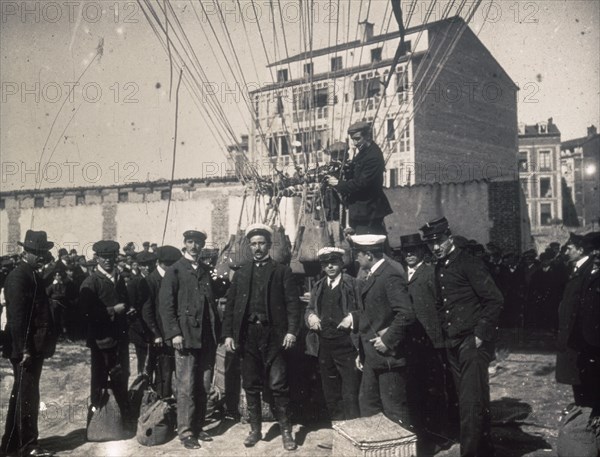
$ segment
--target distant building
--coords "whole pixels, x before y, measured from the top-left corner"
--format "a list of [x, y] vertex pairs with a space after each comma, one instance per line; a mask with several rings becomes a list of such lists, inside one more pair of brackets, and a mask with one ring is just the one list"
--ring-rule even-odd
[[470, 181], [480, 179], [516, 179], [517, 129], [517, 86], [462, 19], [451, 18], [407, 29], [402, 54], [385, 93], [383, 87], [400, 41], [399, 32], [374, 35], [374, 25], [366, 22], [360, 24], [360, 39], [295, 55], [270, 64], [270, 68], [277, 81], [251, 93], [256, 121], [250, 139], [250, 157], [253, 162], [267, 163], [293, 175], [296, 164], [303, 168], [326, 162], [326, 146], [347, 139], [346, 130], [351, 123], [360, 120], [374, 121], [376, 139], [387, 159], [386, 186]]
[[563, 221], [563, 203], [561, 178], [560, 145], [561, 133], [550, 117], [547, 122], [540, 122], [534, 125], [519, 124], [519, 157], [518, 162], [521, 185], [527, 203], [532, 232], [544, 227]]
[[561, 144], [561, 162], [562, 174], [571, 193], [579, 221], [581, 226], [600, 224], [600, 197], [599, 193], [600, 181], [600, 134], [598, 134], [596, 126], [592, 125], [587, 130], [587, 136], [566, 141]]

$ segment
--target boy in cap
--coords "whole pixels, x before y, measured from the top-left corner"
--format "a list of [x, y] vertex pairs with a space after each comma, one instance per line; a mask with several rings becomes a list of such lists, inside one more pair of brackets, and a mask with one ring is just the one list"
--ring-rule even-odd
[[43, 264], [46, 255], [55, 243], [47, 241], [47, 232], [28, 230], [23, 243], [19, 242], [23, 249], [20, 261], [5, 279], [4, 290], [7, 312], [7, 330], [10, 341], [4, 348], [4, 357], [9, 358], [12, 365], [14, 377], [6, 419], [5, 430], [0, 449], [4, 453], [17, 453], [24, 456], [51, 456], [55, 453], [40, 448], [38, 444], [38, 422], [40, 391], [39, 386], [44, 358], [50, 358], [54, 353], [56, 344], [56, 335], [53, 328], [50, 307], [41, 276], [37, 271]]
[[182, 257], [181, 251], [173, 246], [162, 246], [156, 250], [156, 268], [148, 275], [141, 280], [140, 286], [144, 291], [145, 300], [142, 306], [142, 318], [152, 334], [152, 346], [150, 351], [156, 353], [156, 363], [155, 367], [150, 366], [150, 371], [155, 373], [155, 378], [151, 381], [160, 398], [169, 398], [172, 394], [172, 377], [175, 367], [173, 348], [165, 344], [164, 327], [159, 312], [159, 293], [162, 281], [168, 268], [170, 267]]
[[233, 352], [239, 349], [242, 357], [242, 375], [243, 385], [246, 395], [251, 430], [244, 442], [245, 447], [252, 447], [262, 439], [261, 426], [262, 422], [261, 395], [265, 386], [273, 393], [275, 414], [280, 426], [284, 449], [291, 451], [297, 447], [292, 435], [292, 426], [289, 413], [289, 388], [287, 376], [287, 366], [283, 351], [292, 348], [299, 332], [301, 311], [298, 291], [290, 267], [276, 263], [269, 255], [273, 233], [271, 228], [262, 224], [254, 224], [245, 229], [254, 260], [242, 266], [235, 274], [227, 296], [227, 302], [223, 321], [223, 333], [227, 351]]
[[373, 141], [371, 124], [367, 122], [358, 122], [351, 125], [348, 132], [358, 152], [353, 161], [353, 171], [351, 179], [342, 179], [330, 175], [326, 178], [328, 185], [336, 189], [344, 198], [349, 211], [349, 224], [354, 230], [356, 234], [386, 234], [383, 218], [393, 212], [383, 189], [383, 175], [385, 168], [385, 162], [382, 151]]
[[220, 336], [220, 323], [211, 276], [211, 269], [199, 259], [207, 237], [205, 231], [187, 230], [183, 235], [185, 247], [185, 254], [166, 271], [159, 293], [159, 310], [164, 332], [164, 339], [174, 347], [177, 381], [177, 428], [179, 437], [185, 449], [197, 449], [201, 447], [199, 441], [212, 441], [212, 437], [202, 429], [205, 418], [208, 395], [210, 390], [217, 346]]
[[435, 268], [435, 277], [436, 289], [440, 295], [440, 308], [438, 309], [447, 346], [447, 356], [457, 390], [459, 402], [461, 456], [493, 456], [494, 452], [491, 439], [490, 402], [488, 367], [494, 355], [494, 341], [497, 335], [497, 326], [503, 303], [503, 297], [481, 259], [472, 256], [463, 249], [456, 246], [447, 219], [443, 217], [426, 224], [419, 229], [423, 234], [423, 238], [437, 261]]
[[307, 354], [318, 356], [323, 392], [332, 421], [351, 420], [360, 416], [358, 397], [360, 382], [360, 375], [355, 364], [357, 353], [357, 343], [351, 338], [350, 329], [340, 327], [340, 323], [346, 315], [358, 309], [358, 293], [356, 280], [348, 274], [342, 272], [345, 250], [333, 247], [326, 247], [318, 250], [318, 257], [325, 276], [316, 283], [311, 292], [310, 301], [305, 312], [305, 323], [311, 331], [307, 337]]
[[387, 236], [382, 235], [356, 235], [351, 237], [357, 260], [361, 268], [367, 271], [366, 278], [360, 288], [360, 301], [359, 310], [350, 313], [339, 325], [344, 328], [352, 327], [359, 330], [361, 357], [357, 362], [363, 373], [359, 396], [360, 416], [367, 417], [383, 412], [389, 419], [400, 423], [406, 428], [411, 428], [414, 424], [412, 405], [407, 404], [411, 399], [407, 393], [407, 346], [410, 328], [415, 320], [415, 315], [404, 277], [382, 255]]
[[83, 281], [80, 290], [80, 302], [86, 314], [87, 328], [87, 345], [91, 351], [91, 392], [90, 399], [91, 407], [100, 408], [104, 389], [111, 387], [124, 418], [130, 418], [127, 394], [129, 371], [129, 362], [127, 324], [126, 314], [129, 310], [128, 297], [125, 281], [116, 269], [116, 261], [120, 247], [118, 242], [110, 240], [101, 240], [93, 244], [94, 257], [97, 263], [96, 269]]

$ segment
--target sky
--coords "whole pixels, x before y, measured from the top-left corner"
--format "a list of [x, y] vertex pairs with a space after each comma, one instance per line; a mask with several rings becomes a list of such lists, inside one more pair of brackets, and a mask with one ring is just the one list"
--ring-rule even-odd
[[[209, 177], [226, 168], [223, 147], [227, 140], [216, 134], [214, 126], [202, 115], [184, 83], [180, 87], [177, 119], [176, 106], [177, 69], [171, 76], [169, 58], [136, 1], [124, 0], [22, 1], [0, 0], [0, 134], [1, 190], [106, 185], [123, 185], [135, 182], [170, 178], [176, 118], [177, 132], [175, 178]], [[586, 135], [587, 126], [600, 124], [600, 3], [596, 0], [484, 1], [469, 24], [502, 67], [521, 88], [518, 98], [519, 121], [530, 124], [553, 118], [565, 140]], [[212, 0], [169, 1], [196, 54], [198, 63], [217, 93], [224, 118], [238, 136], [249, 132], [250, 112], [239, 92], [234, 90], [233, 69], [237, 58], [247, 83], [260, 84], [271, 82], [258, 25], [265, 41], [269, 62], [285, 56], [283, 37], [291, 55], [304, 49], [300, 33], [308, 27], [301, 19], [298, 1], [271, 2], [242, 0], [219, 2], [224, 14], [224, 24]], [[374, 22], [376, 34], [385, 31], [391, 11], [387, 0], [315, 2], [311, 24], [314, 50], [338, 42], [355, 39], [358, 19]], [[430, 20], [439, 19], [449, 3], [417, 0], [408, 26], [421, 24], [431, 9]], [[272, 20], [271, 7], [282, 11], [283, 25]], [[158, 12], [164, 1], [148, 0]], [[407, 21], [409, 1], [402, 3]]]

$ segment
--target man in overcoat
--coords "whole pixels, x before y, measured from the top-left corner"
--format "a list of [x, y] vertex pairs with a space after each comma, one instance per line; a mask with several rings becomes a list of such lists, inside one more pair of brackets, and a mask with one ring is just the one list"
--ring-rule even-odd
[[244, 442], [245, 447], [253, 446], [262, 439], [261, 426], [262, 421], [261, 406], [261, 394], [266, 387], [272, 392], [274, 401], [274, 411], [280, 426], [284, 450], [294, 450], [297, 446], [292, 436], [292, 426], [289, 413], [289, 390], [287, 365], [284, 350], [290, 349], [295, 343], [300, 327], [301, 313], [298, 289], [293, 279], [291, 269], [274, 261], [269, 255], [273, 233], [271, 228], [262, 224], [254, 224], [245, 229], [254, 260], [246, 264], [234, 275], [227, 297], [227, 302], [224, 314], [223, 333], [226, 349], [231, 352], [240, 351], [242, 359], [242, 381], [246, 396], [251, 430]]
[[4, 356], [10, 359], [14, 373], [13, 383], [0, 450], [4, 453], [17, 453], [24, 456], [51, 456], [55, 453], [40, 448], [38, 444], [38, 418], [40, 398], [39, 386], [44, 359], [52, 356], [55, 350], [57, 335], [52, 321], [49, 301], [45, 291], [43, 279], [38, 272], [54, 243], [47, 241], [47, 232], [28, 230], [24, 242], [17, 243], [24, 248], [20, 260], [13, 270], [8, 274], [4, 284], [4, 292], [6, 301], [8, 342], [4, 348]]
[[420, 228], [424, 239], [437, 261], [435, 268], [436, 288], [441, 299], [440, 316], [447, 348], [447, 356], [454, 379], [459, 400], [461, 456], [494, 456], [494, 451], [491, 440], [490, 399], [488, 367], [494, 356], [494, 342], [497, 336], [499, 318], [503, 304], [503, 296], [482, 260], [455, 245], [447, 218], [443, 217], [426, 224]]
[[333, 246], [319, 249], [318, 257], [325, 276], [316, 282], [311, 292], [310, 301], [305, 311], [305, 323], [311, 331], [307, 337], [306, 353], [318, 357], [323, 392], [331, 420], [335, 421], [355, 419], [360, 416], [358, 397], [360, 382], [360, 374], [354, 362], [358, 353], [357, 343], [349, 328], [340, 328], [340, 324], [346, 315], [358, 309], [358, 291], [356, 279], [342, 271], [344, 250]]
[[185, 248], [184, 256], [166, 270], [159, 293], [159, 309], [164, 331], [164, 338], [174, 347], [177, 382], [177, 429], [180, 440], [186, 449], [197, 449], [201, 447], [199, 441], [212, 441], [212, 437], [202, 429], [205, 418], [208, 395], [211, 385], [217, 345], [220, 337], [221, 326], [212, 281], [210, 267], [202, 262], [199, 258], [207, 237], [205, 231], [189, 230], [183, 233]]
[[383, 258], [384, 245], [387, 237], [383, 235], [356, 235], [351, 237], [357, 260], [361, 268], [367, 271], [366, 278], [360, 289], [360, 303], [359, 310], [352, 312], [341, 322], [344, 327], [350, 318], [353, 327], [359, 331], [361, 356], [358, 362], [363, 372], [359, 396], [360, 416], [367, 417], [382, 412], [393, 421], [400, 422], [407, 430], [414, 425], [414, 411], [407, 390], [408, 375], [407, 370], [408, 345], [411, 328], [415, 321], [415, 314], [404, 277]]
[[328, 176], [328, 185], [336, 189], [343, 197], [349, 211], [349, 224], [354, 230], [356, 234], [385, 234], [386, 232], [383, 222], [384, 217], [393, 212], [383, 189], [383, 175], [385, 168], [385, 161], [382, 151], [373, 140], [371, 124], [367, 122], [358, 122], [351, 125], [348, 132], [358, 153], [352, 162], [352, 171], [350, 179], [339, 179], [333, 176]]
[[96, 269], [83, 281], [80, 291], [80, 303], [85, 312], [87, 328], [86, 342], [91, 351], [91, 366], [90, 399], [92, 407], [100, 407], [104, 389], [112, 388], [116, 400], [124, 417], [131, 419], [127, 396], [129, 372], [129, 344], [127, 332], [127, 318], [126, 314], [129, 310], [128, 296], [125, 281], [117, 272], [116, 261], [120, 247], [118, 242], [110, 240], [101, 240], [93, 244], [94, 257], [97, 262]]
[[166, 345], [164, 327], [159, 312], [159, 293], [162, 281], [167, 269], [182, 257], [181, 251], [173, 246], [163, 246], [156, 249], [157, 263], [156, 268], [149, 275], [142, 279], [141, 286], [146, 290], [144, 294], [146, 299], [142, 306], [142, 318], [152, 334], [152, 342], [156, 356], [156, 367], [152, 370], [155, 376], [151, 381], [156, 391], [161, 398], [169, 398], [172, 394], [172, 375], [175, 369], [174, 349], [170, 346]]

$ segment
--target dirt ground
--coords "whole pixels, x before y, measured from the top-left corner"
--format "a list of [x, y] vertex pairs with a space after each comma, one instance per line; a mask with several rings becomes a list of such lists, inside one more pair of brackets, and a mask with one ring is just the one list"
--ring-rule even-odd
[[[265, 439], [250, 450], [243, 447], [242, 442], [248, 431], [248, 425], [228, 422], [215, 423], [211, 431], [215, 436], [214, 442], [202, 443], [202, 449], [195, 451], [185, 450], [176, 438], [164, 445], [156, 447], [140, 446], [135, 439], [105, 443], [86, 443], [85, 438], [87, 399], [89, 392], [89, 351], [80, 343], [63, 343], [57, 348], [56, 355], [45, 363], [41, 384], [40, 445], [55, 451], [60, 455], [85, 456], [156, 456], [177, 455], [244, 456], [281, 456], [291, 454], [282, 449], [277, 425], [270, 423], [263, 424]], [[494, 443], [499, 457], [536, 456], [555, 456], [558, 419], [561, 411], [571, 400], [570, 386], [558, 385], [554, 380], [555, 359], [552, 336], [547, 334], [532, 334], [525, 337], [505, 335], [498, 351], [498, 366], [490, 381], [491, 387]], [[321, 457], [336, 455], [335, 450], [325, 448], [332, 445], [334, 431], [330, 429], [295, 425], [294, 431], [299, 447], [295, 455]], [[12, 371], [7, 360], [1, 360], [0, 421], [3, 429], [12, 380]], [[458, 444], [437, 455], [443, 457], [459, 456]], [[132, 367], [135, 358], [132, 347]]]

